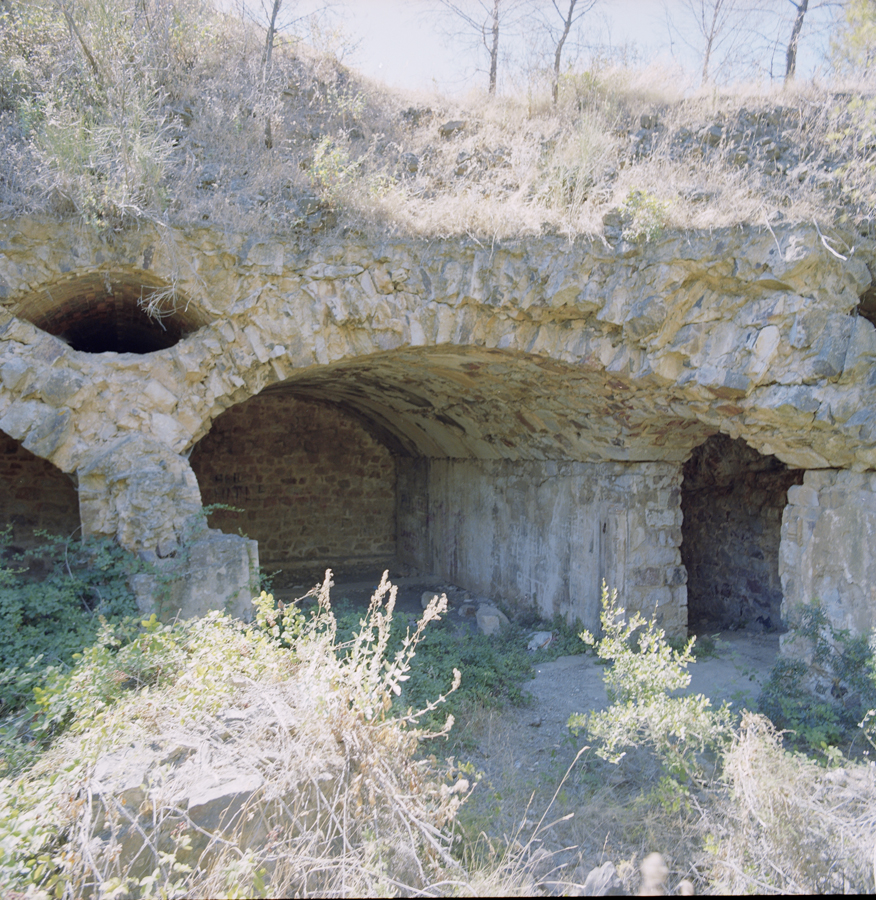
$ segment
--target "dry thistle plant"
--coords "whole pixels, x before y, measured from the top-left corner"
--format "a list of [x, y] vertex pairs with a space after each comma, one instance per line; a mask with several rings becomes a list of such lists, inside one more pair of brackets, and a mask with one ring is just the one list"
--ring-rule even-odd
[[[154, 624], [124, 657], [150, 652], [151, 668], [166, 659], [165, 679], [125, 697], [92, 720], [81, 703], [82, 718], [17, 785], [4, 785], [4, 796], [17, 807], [16, 817], [43, 816], [38, 843], [46, 849], [43, 862], [31, 869], [31, 883], [59, 897], [362, 895], [420, 892], [437, 883], [465, 884], [467, 875], [452, 854], [452, 822], [472, 786], [451, 767], [416, 755], [425, 734], [413, 726], [423, 710], [396, 717], [390, 712], [427, 624], [440, 616], [447, 598], [435, 598], [393, 659], [385, 656], [396, 592], [384, 576], [350, 645], [337, 645], [328, 572], [311, 618], [271, 615], [272, 599], [260, 597], [261, 626], [250, 629], [217, 613], [183, 627]], [[20, 824], [4, 821], [4, 855], [32, 854], [33, 839], [16, 831]], [[111, 678], [125, 660], [98, 656], [89, 679]], [[56, 782], [47, 775], [64, 759], [78, 760], [70, 774]], [[283, 649], [278, 622], [296, 633]]]

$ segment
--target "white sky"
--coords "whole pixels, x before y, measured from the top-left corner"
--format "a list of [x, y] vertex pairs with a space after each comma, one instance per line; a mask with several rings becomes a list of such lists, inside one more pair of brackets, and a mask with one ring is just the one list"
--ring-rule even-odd
[[[330, 27], [340, 30], [347, 44], [355, 44], [355, 49], [346, 52], [342, 61], [367, 75], [403, 89], [436, 88], [449, 94], [486, 86], [486, 74], [474, 71], [476, 61], [472, 51], [446, 39], [439, 29], [437, 0], [328, 0], [331, 7]], [[667, 24], [667, 11], [680, 28], [685, 21], [684, 0], [602, 0], [584, 20], [586, 44], [617, 47], [633, 45], [641, 61], [685, 67], [690, 86], [698, 83], [699, 65], [695, 54], [676, 36], [672, 42]], [[826, 44], [825, 13], [816, 9], [809, 11], [801, 38], [798, 59], [798, 76], [809, 77], [822, 67], [822, 51]], [[794, 9], [789, 0], [764, 0], [775, 15], [773, 71], [780, 79], [784, 71], [784, 51], [790, 32]], [[325, 0], [284, 0], [281, 22], [327, 5]], [[270, 0], [214, 0], [218, 6], [239, 8], [243, 1], [256, 13]], [[525, 53], [528, 38], [506, 39], [503, 47], [519, 60]], [[514, 74], [513, 66], [500, 65], [500, 76]], [[476, 10], [474, 0], [456, 0]], [[581, 62], [586, 66], [586, 50]]]

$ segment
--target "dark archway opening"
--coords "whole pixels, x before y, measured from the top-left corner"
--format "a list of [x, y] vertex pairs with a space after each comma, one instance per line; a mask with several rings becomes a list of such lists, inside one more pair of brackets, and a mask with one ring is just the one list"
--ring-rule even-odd
[[199, 482], [204, 505], [226, 504], [242, 511], [218, 510], [210, 515], [209, 525], [230, 532], [240, 531], [259, 542], [260, 563], [265, 571], [280, 571], [278, 586], [294, 583], [312, 585], [331, 566], [338, 578], [356, 581], [356, 571], [372, 582], [384, 568], [394, 568], [396, 551], [396, 465], [394, 456], [359, 420], [334, 403], [302, 397], [286, 389], [269, 390], [225, 411], [215, 420], [209, 433], [196, 445], [189, 459]]
[[144, 354], [169, 348], [206, 323], [176, 291], [151, 276], [118, 272], [107, 272], [78, 277], [48, 287], [14, 307], [14, 312], [37, 327], [66, 341], [73, 349], [88, 353], [110, 352]]
[[10, 528], [9, 541], [4, 550], [11, 554], [21, 553], [45, 543], [36, 532], [44, 531], [54, 535], [66, 536], [78, 533], [80, 526], [78, 494], [72, 479], [49, 462], [32, 454], [17, 441], [0, 431], [0, 529]]
[[688, 574], [688, 629], [693, 633], [724, 629], [748, 628], [771, 631], [782, 627], [780, 614], [782, 597], [778, 563], [782, 516], [789, 486], [802, 483], [804, 471], [789, 468], [775, 457], [762, 455], [740, 439], [734, 440], [725, 435], [714, 435], [695, 449], [684, 466], [681, 503], [683, 515], [681, 557]]

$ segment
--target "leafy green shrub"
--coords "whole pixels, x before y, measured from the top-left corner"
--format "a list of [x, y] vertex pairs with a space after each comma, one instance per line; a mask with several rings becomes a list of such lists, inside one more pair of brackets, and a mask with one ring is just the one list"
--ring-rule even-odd
[[142, 563], [111, 540], [95, 537], [73, 542], [64, 538], [41, 535], [45, 543], [23, 554], [14, 554], [10, 547], [11, 529], [0, 532], [0, 717], [17, 709], [31, 697], [33, 689], [43, 678], [47, 667], [63, 671], [69, 668], [76, 653], [93, 644], [104, 625], [120, 623], [137, 612], [136, 602], [128, 586], [129, 576], [142, 568]]
[[568, 726], [575, 732], [584, 729], [590, 737], [600, 742], [597, 754], [616, 763], [624, 756], [623, 747], [650, 746], [674, 774], [691, 779], [699, 777], [702, 771], [699, 756], [703, 751], [720, 749], [728, 739], [730, 730], [729, 711], [726, 705], [712, 711], [709, 699], [703, 695], [673, 696], [674, 692], [686, 688], [691, 681], [686, 667], [693, 661], [692, 650], [695, 640], [693, 636], [682, 651], [674, 650], [667, 641], [663, 630], [637, 613], [627, 621], [624, 609], [618, 606], [616, 589], [610, 592], [603, 582], [601, 620], [604, 636], [599, 640], [585, 630], [580, 638], [595, 649], [600, 658], [611, 663], [603, 675], [611, 706], [607, 710], [571, 715]]
[[631, 190], [622, 204], [622, 212], [630, 219], [623, 231], [623, 236], [625, 240], [636, 242], [650, 242], [658, 239], [669, 224], [669, 204], [647, 190]]
[[798, 659], [780, 658], [776, 663], [759, 699], [759, 708], [778, 728], [793, 731], [806, 746], [825, 749], [856, 737], [861, 722], [868, 711], [876, 708], [876, 657], [866, 635], [852, 635], [848, 630], [833, 628], [820, 603], [816, 601], [801, 608], [789, 619], [789, 627], [810, 658], [810, 664]]

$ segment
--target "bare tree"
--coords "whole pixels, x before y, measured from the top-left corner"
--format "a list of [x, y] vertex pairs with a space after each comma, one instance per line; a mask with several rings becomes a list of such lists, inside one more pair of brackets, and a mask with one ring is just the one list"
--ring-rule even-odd
[[563, 52], [570, 34], [583, 17], [595, 7], [600, 0], [551, 0], [544, 13], [540, 8], [542, 4], [537, 4], [543, 28], [549, 39], [553, 56], [551, 89], [553, 102], [557, 104], [559, 91], [559, 81]]
[[787, 47], [786, 56], [785, 83], [787, 83], [795, 78], [797, 56], [800, 34], [808, 8], [809, 0], [788, 0], [796, 11], [790, 39]]
[[814, 13], [818, 11], [831, 9], [835, 10], [841, 7], [847, 7], [845, 0], [787, 0], [794, 9], [794, 20], [790, 37], [786, 51], [786, 62], [784, 79], [786, 84], [796, 77], [797, 55], [801, 33], [807, 13]]
[[665, 1], [664, 8], [671, 38], [676, 37], [701, 59], [701, 83], [706, 84], [714, 79], [716, 71], [725, 73], [757, 69], [757, 57], [762, 49], [762, 19], [770, 7], [770, 0], [678, 0], [676, 7], [680, 16], [673, 18]]
[[265, 46], [262, 58], [262, 83], [265, 84], [270, 68], [271, 60], [276, 32], [277, 18], [284, 0], [273, 0], [268, 22]]
[[522, 0], [452, 0], [439, 0], [440, 7], [451, 15], [462, 31], [455, 31], [453, 36], [467, 35], [477, 47], [486, 51], [488, 62], [489, 84], [488, 92], [492, 95], [496, 91], [500, 45], [500, 36], [519, 23], [521, 10], [523, 6]]

